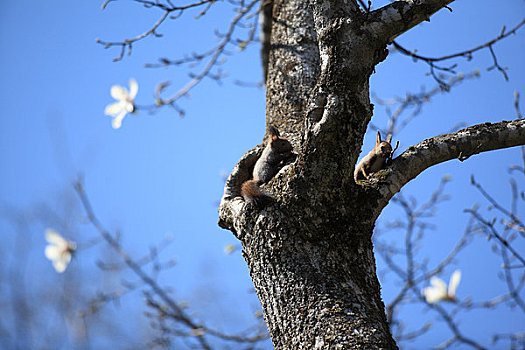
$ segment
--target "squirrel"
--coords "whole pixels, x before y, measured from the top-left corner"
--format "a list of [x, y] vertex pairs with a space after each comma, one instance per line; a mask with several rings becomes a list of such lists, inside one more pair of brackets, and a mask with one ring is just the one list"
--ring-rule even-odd
[[357, 183], [358, 180], [368, 179], [371, 173], [373, 173], [383, 169], [387, 161], [391, 160], [393, 152], [391, 142], [392, 135], [388, 135], [386, 141], [382, 141], [379, 129], [377, 132], [376, 143], [375, 147], [359, 162], [355, 169], [354, 174], [354, 179]]
[[264, 149], [262, 154], [255, 164], [253, 171], [253, 178], [243, 183], [241, 189], [241, 193], [246, 203], [255, 205], [257, 207], [261, 207], [273, 199], [259, 187], [271, 180], [286, 163], [289, 160], [294, 156], [293, 147], [289, 141], [281, 136], [277, 128], [270, 126], [269, 129], [270, 140]]

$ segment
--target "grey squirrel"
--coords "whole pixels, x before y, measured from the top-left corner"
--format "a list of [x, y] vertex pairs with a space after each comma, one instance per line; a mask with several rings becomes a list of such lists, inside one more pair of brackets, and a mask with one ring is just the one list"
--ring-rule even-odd
[[387, 161], [391, 160], [393, 152], [391, 142], [392, 135], [388, 135], [386, 141], [382, 141], [379, 129], [377, 132], [376, 143], [375, 147], [359, 162], [355, 169], [354, 174], [354, 180], [356, 181], [366, 179], [368, 179], [371, 173], [373, 173], [383, 169], [387, 162]]
[[277, 128], [270, 126], [269, 129], [270, 140], [264, 149], [262, 154], [255, 164], [253, 171], [253, 178], [243, 183], [241, 189], [241, 193], [246, 203], [260, 207], [269, 202], [272, 198], [261, 189], [259, 186], [271, 180], [286, 163], [289, 160], [294, 156], [293, 147], [289, 141], [281, 136]]

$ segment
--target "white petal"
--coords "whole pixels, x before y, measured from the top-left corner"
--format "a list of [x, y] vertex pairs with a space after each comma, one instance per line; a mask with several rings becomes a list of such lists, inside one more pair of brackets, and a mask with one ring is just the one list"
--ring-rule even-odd
[[433, 287], [433, 288], [438, 289], [446, 294], [446, 292], [447, 286], [445, 282], [436, 276], [433, 276], [430, 280], [430, 282]]
[[124, 109], [119, 115], [115, 116], [112, 122], [112, 126], [114, 129], [118, 129], [121, 127], [122, 121], [125, 116], [127, 113]]
[[106, 106], [105, 111], [105, 115], [115, 116], [119, 114], [123, 108], [124, 105], [123, 105], [122, 101], [118, 101], [110, 104]]
[[71, 260], [71, 255], [69, 251], [64, 251], [59, 257], [59, 258], [53, 261], [53, 266], [58, 273], [60, 273], [64, 272], [68, 265]]
[[67, 240], [66, 240], [56, 231], [52, 229], [46, 229], [45, 234], [46, 241], [57, 246], [61, 248], [66, 248], [68, 244]]
[[448, 290], [448, 296], [452, 298], [454, 298], [456, 293], [456, 290], [458, 286], [461, 279], [461, 272], [460, 270], [456, 270], [451, 276], [450, 278]]
[[137, 94], [138, 90], [138, 84], [135, 79], [131, 78], [129, 82], [130, 87], [129, 96], [130, 99], [133, 100]]
[[54, 261], [59, 258], [63, 250], [58, 247], [59, 246], [53, 245], [47, 245], [45, 249], [45, 256], [50, 260]]
[[439, 288], [433, 287], [428, 287], [423, 290], [423, 293], [425, 297], [425, 298], [428, 303], [436, 303], [440, 301], [445, 299], [447, 297], [446, 292], [445, 290], [445, 292]]
[[129, 95], [127, 90], [123, 87], [118, 85], [113, 85], [111, 88], [110, 92], [111, 96], [117, 100], [125, 100], [127, 99]]
[[53, 266], [58, 273], [63, 273], [65, 270], [67, 266], [67, 264], [65, 261], [58, 259], [60, 260], [57, 260], [53, 261]]
[[438, 302], [447, 298], [447, 286], [445, 282], [439, 278], [434, 275], [430, 280], [431, 286], [423, 289], [423, 293], [428, 303], [434, 303]]

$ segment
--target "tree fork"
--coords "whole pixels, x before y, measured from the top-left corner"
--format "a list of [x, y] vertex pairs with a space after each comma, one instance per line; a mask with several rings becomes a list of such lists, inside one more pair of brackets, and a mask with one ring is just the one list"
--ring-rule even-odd
[[[397, 349], [389, 329], [377, 278], [371, 238], [376, 219], [393, 194], [411, 179], [399, 182], [394, 178], [425, 155], [423, 144], [410, 148], [393, 162], [391, 173], [376, 176], [370, 181], [356, 184], [353, 179], [354, 168], [372, 112], [369, 96], [368, 80], [376, 64], [385, 58], [386, 44], [448, 4], [451, 0], [398, 1], [368, 14], [360, 12], [355, 1], [274, 1], [274, 19], [267, 85], [267, 123], [276, 126], [293, 144], [298, 157], [294, 163], [284, 167], [266, 186], [277, 201], [260, 211], [245, 205], [240, 193], [240, 186], [251, 177], [253, 167], [263, 148], [259, 146], [247, 152], [235, 167], [227, 181], [219, 210], [219, 226], [232, 231], [243, 245], [243, 253], [263, 309], [275, 349]], [[454, 149], [452, 158], [525, 143], [523, 121], [515, 121], [500, 129], [512, 142], [505, 141], [503, 137], [484, 146], [483, 150], [474, 147], [468, 142], [448, 142]], [[445, 160], [446, 156], [435, 162], [429, 161], [427, 167]]]

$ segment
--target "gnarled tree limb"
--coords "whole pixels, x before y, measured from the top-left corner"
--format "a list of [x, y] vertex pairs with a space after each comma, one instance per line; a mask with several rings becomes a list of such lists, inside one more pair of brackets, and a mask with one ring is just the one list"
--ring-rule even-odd
[[429, 20], [430, 16], [442, 8], [455, 0], [404, 0], [394, 2], [368, 14], [367, 25], [374, 34], [383, 39], [386, 39], [386, 43], [390, 43], [398, 36], [425, 20]]
[[384, 208], [392, 196], [396, 193], [406, 184], [426, 169], [434, 165], [453, 159], [465, 160], [471, 156], [478, 153], [521, 145], [525, 145], [525, 119], [517, 119], [513, 121], [503, 121], [495, 124], [487, 123], [472, 126], [453, 133], [442, 135], [427, 139], [414, 146], [410, 147], [398, 157], [394, 159], [388, 173], [382, 180], [379, 190], [382, 195], [378, 208], [379, 213]]

